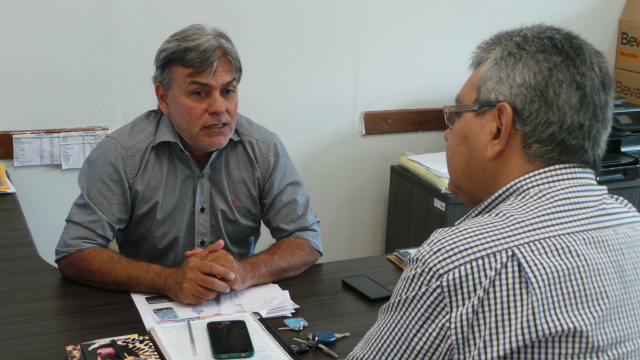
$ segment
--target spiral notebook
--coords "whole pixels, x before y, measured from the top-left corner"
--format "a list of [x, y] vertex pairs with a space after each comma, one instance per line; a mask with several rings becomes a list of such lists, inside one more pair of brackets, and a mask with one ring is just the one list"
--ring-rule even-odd
[[200, 359], [211, 360], [212, 356], [206, 326], [209, 321], [243, 320], [246, 322], [255, 351], [252, 360], [269, 359], [300, 359], [273, 329], [259, 313], [240, 313], [240, 314], [222, 315], [191, 321], [197, 355], [193, 356], [187, 321], [179, 321], [160, 324], [152, 327], [149, 333], [161, 353], [166, 360]]

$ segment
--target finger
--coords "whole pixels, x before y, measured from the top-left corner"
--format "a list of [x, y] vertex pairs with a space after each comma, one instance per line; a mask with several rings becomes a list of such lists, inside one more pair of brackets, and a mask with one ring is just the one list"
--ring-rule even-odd
[[220, 280], [232, 281], [236, 278], [235, 273], [227, 268], [220, 265], [216, 263], [210, 262], [204, 262], [200, 265], [202, 266], [201, 271], [202, 273], [207, 275], [212, 276]]
[[225, 244], [224, 241], [225, 240], [220, 239], [219, 240], [212, 244], [207, 247], [207, 249], [211, 254], [211, 252], [215, 252], [223, 249]]
[[185, 252], [185, 256], [188, 258], [202, 253], [205, 251], [201, 248], [200, 248], [197, 247], [192, 250], [187, 251]]
[[225, 281], [221, 280], [216, 277], [206, 276], [198, 282], [198, 284], [204, 292], [197, 291], [198, 296], [208, 297], [211, 293], [215, 296], [218, 292], [223, 293], [228, 293], [231, 289], [229, 285]]
[[222, 281], [201, 273], [193, 278], [190, 284], [185, 284], [184, 293], [185, 297], [188, 298], [190, 303], [197, 303], [201, 304], [208, 300], [216, 298], [218, 292], [226, 293], [230, 291], [229, 285]]
[[188, 296], [188, 300], [183, 303], [200, 305], [205, 303], [208, 300], [214, 299], [217, 295], [218, 291], [212, 291], [208, 289], [202, 287], [198, 287], [198, 290], [195, 290]]
[[220, 239], [213, 244], [209, 245], [206, 249], [196, 248], [190, 251], [187, 251], [185, 254], [186, 257], [190, 257], [195, 256], [200, 259], [205, 256], [211, 253], [214, 253], [223, 249], [224, 247], [224, 240]]

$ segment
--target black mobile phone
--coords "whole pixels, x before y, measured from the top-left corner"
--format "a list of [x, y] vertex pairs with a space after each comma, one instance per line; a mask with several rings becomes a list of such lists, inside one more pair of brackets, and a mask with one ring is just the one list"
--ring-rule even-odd
[[148, 304], [155, 304], [167, 302], [171, 302], [172, 300], [171, 298], [165, 295], [151, 295], [153, 296], [149, 296], [145, 297], [145, 301], [146, 300]]
[[214, 321], [207, 323], [207, 330], [214, 359], [224, 359], [245, 358], [252, 357], [255, 353], [246, 323], [242, 320], [231, 320], [229, 321]]
[[344, 284], [351, 288], [363, 296], [368, 300], [372, 302], [390, 299], [392, 292], [380, 284], [376, 282], [367, 276], [362, 274], [348, 277], [342, 279], [343, 284]]

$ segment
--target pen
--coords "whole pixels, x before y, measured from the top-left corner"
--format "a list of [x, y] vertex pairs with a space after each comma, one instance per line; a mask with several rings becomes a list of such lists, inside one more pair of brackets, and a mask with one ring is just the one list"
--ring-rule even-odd
[[128, 356], [124, 353], [122, 349], [115, 339], [111, 339], [111, 344], [114, 348], [118, 356], [121, 360], [128, 360]]
[[196, 346], [195, 344], [194, 337], [191, 324], [189, 319], [187, 319], [187, 323], [189, 332], [190, 339], [192, 350], [192, 354], [193, 356], [197, 356]]

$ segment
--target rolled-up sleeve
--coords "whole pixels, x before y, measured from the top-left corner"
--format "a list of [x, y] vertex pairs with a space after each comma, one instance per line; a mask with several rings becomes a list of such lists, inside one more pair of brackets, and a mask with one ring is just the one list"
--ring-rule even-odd
[[299, 175], [286, 149], [279, 138], [276, 135], [269, 151], [262, 154], [262, 170], [264, 187], [260, 199], [263, 211], [262, 220], [276, 240], [289, 237], [300, 238], [310, 243], [318, 252], [322, 253], [322, 244], [319, 226], [319, 220], [312, 210], [309, 196]]

